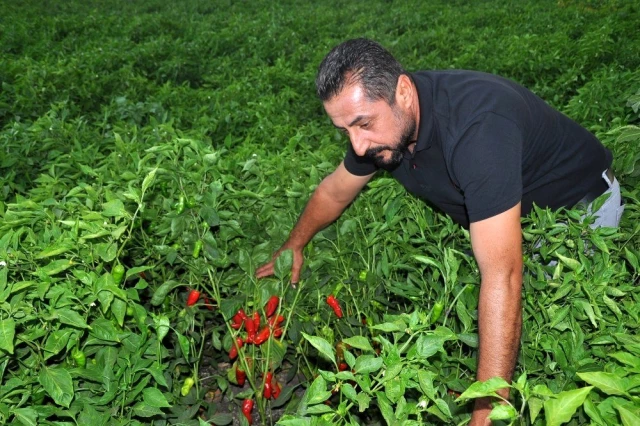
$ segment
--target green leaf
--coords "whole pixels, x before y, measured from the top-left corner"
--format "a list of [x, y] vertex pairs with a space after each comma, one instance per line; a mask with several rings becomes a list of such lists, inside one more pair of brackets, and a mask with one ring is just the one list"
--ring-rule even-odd
[[356, 400], [358, 404], [359, 410], [359, 412], [363, 412], [369, 408], [371, 400], [370, 396], [363, 392], [362, 392], [357, 395]]
[[311, 336], [303, 332], [302, 333], [303, 337], [313, 345], [322, 355], [335, 364], [335, 349], [324, 339], [320, 337], [315, 336]]
[[146, 388], [143, 392], [143, 399], [146, 404], [152, 407], [163, 408], [169, 408], [172, 406], [168, 402], [166, 398], [160, 390], [156, 388]]
[[116, 199], [103, 204], [103, 210], [102, 214], [107, 217], [114, 217], [118, 218], [123, 217], [128, 215], [126, 210], [122, 201], [118, 199]]
[[534, 423], [543, 407], [543, 400], [539, 398], [535, 397], [530, 397], [528, 401], [530, 420], [532, 424]]
[[640, 417], [635, 413], [627, 408], [622, 406], [618, 404], [615, 404], [615, 408], [617, 409], [619, 414], [622, 421], [623, 426], [636, 426], [640, 425]]
[[321, 403], [325, 401], [331, 397], [331, 392], [327, 390], [327, 386], [326, 382], [320, 374], [312, 383], [307, 390], [305, 397], [308, 405], [313, 405]]
[[498, 404], [493, 408], [488, 417], [491, 420], [510, 420], [514, 419], [519, 415], [515, 408], [511, 405]]
[[368, 339], [362, 336], [355, 336], [343, 339], [343, 342], [354, 348], [362, 350], [369, 351], [373, 352], [374, 350], [368, 340]]
[[437, 353], [439, 351], [443, 350], [443, 346], [446, 339], [442, 337], [438, 336], [430, 335], [421, 335], [418, 339], [416, 343], [417, 352], [420, 357], [426, 359]]
[[208, 418], [208, 422], [204, 422], [201, 418], [200, 421], [204, 424], [201, 426], [209, 426], [213, 425], [220, 426], [225, 426], [231, 424], [233, 421], [233, 415], [226, 413], [217, 413]]
[[61, 330], [56, 330], [50, 334], [46, 341], [44, 349], [45, 353], [45, 360], [57, 354], [64, 348], [65, 348], [73, 331], [69, 328], [65, 328]]
[[567, 257], [564, 256], [556, 252], [555, 254], [561, 262], [565, 265], [570, 269], [574, 271], [579, 269], [582, 265], [580, 262], [574, 259]]
[[475, 382], [460, 395], [457, 400], [473, 399], [482, 397], [493, 396], [497, 396], [496, 392], [497, 390], [510, 387], [509, 383], [500, 377], [494, 377], [484, 382], [478, 381]]
[[15, 322], [12, 318], [8, 318], [0, 321], [0, 349], [4, 350], [12, 354], [14, 353]]
[[180, 284], [176, 281], [172, 280], [168, 280], [159, 286], [155, 291], [152, 297], [151, 302], [152, 306], [157, 306], [161, 305], [164, 301], [167, 295], [171, 290]]
[[284, 280], [285, 277], [290, 273], [293, 262], [293, 253], [291, 249], [287, 249], [282, 252], [278, 257], [275, 262], [274, 269], [274, 275], [280, 280]]
[[161, 370], [155, 367], [151, 367], [142, 369], [142, 370], [149, 372], [157, 383], [167, 388], [168, 389], [169, 388], [165, 378]]
[[590, 395], [585, 399], [583, 407], [586, 413], [594, 424], [598, 426], [607, 426], [607, 422], [603, 419], [601, 414], [598, 409], [595, 405], [592, 400], [592, 395]]
[[145, 193], [148, 188], [153, 184], [158, 168], [156, 167], [150, 171], [144, 179], [142, 185], [142, 193]]
[[61, 322], [75, 327], [82, 328], [90, 328], [83, 318], [76, 312], [72, 310], [67, 308], [62, 308], [64, 309], [59, 309], [55, 311], [56, 315]]
[[586, 372], [577, 374], [580, 378], [589, 384], [594, 386], [608, 395], [617, 395], [630, 396], [627, 392], [625, 379], [613, 373], [599, 372]]
[[52, 276], [64, 271], [70, 267], [74, 264], [72, 260], [66, 259], [61, 259], [59, 260], [55, 260], [51, 262], [47, 265], [43, 267], [38, 269], [38, 271], [44, 273], [45, 275]]
[[356, 402], [357, 400], [357, 393], [355, 389], [351, 384], [347, 383], [343, 383], [340, 388], [340, 390], [346, 397], [352, 401]]
[[176, 335], [178, 339], [178, 342], [184, 358], [185, 360], [189, 360], [190, 347], [190, 343], [187, 337], [176, 331]]
[[69, 373], [66, 369], [59, 367], [50, 368], [45, 366], [41, 369], [38, 380], [48, 394], [55, 402], [57, 404], [68, 408], [74, 396], [74, 389], [71, 375]]
[[383, 358], [378, 358], [372, 355], [362, 355], [356, 359], [354, 369], [357, 374], [368, 374], [373, 373], [379, 370], [383, 365]]
[[547, 399], [544, 404], [544, 409], [546, 421], [546, 426], [558, 426], [569, 421], [579, 407], [583, 404], [586, 397], [593, 388], [593, 386], [586, 387], [574, 390], [562, 392], [556, 395], [556, 398]]
[[25, 426], [37, 426], [38, 413], [34, 409], [30, 408], [18, 408], [11, 411], [14, 414], [15, 418], [14, 420]]
[[406, 324], [405, 324], [400, 321], [397, 322], [391, 323], [389, 323], [389, 322], [372, 326], [373, 329], [380, 330], [386, 332], [394, 332], [398, 331], [403, 332], [405, 331], [407, 327]]
[[134, 406], [133, 409], [135, 415], [141, 417], [152, 417], [158, 415], [164, 416], [164, 414], [159, 408], [150, 406], [144, 402], [140, 402]]
[[433, 383], [433, 380], [436, 376], [436, 374], [430, 371], [427, 371], [420, 369], [417, 374], [419, 383], [421, 391], [430, 399], [435, 401], [435, 391]]

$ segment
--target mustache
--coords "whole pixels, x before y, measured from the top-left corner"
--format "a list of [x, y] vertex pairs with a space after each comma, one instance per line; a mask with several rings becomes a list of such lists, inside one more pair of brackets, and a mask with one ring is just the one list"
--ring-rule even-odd
[[378, 154], [384, 151], [398, 151], [398, 149], [390, 146], [378, 146], [380, 147], [370, 148], [365, 152], [364, 156], [371, 159], [375, 158]]

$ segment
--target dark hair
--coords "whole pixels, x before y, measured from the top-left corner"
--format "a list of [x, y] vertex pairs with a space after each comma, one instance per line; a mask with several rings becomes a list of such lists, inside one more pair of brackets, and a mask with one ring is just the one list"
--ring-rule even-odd
[[380, 44], [368, 39], [360, 38], [346, 41], [333, 48], [320, 64], [316, 80], [317, 94], [324, 103], [340, 93], [345, 86], [355, 83], [361, 84], [368, 99], [372, 101], [383, 99], [393, 106], [395, 100], [395, 92], [399, 76], [406, 73], [398, 61], [385, 49]]

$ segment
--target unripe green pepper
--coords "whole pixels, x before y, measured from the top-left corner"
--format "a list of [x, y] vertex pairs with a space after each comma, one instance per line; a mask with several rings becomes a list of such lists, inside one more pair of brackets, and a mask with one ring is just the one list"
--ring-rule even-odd
[[78, 367], [83, 368], [86, 366], [86, 356], [83, 351], [80, 350], [76, 348], [74, 348], [72, 352], [72, 357]]
[[177, 214], [181, 214], [184, 210], [185, 204], [185, 197], [182, 195], [180, 195], [178, 201], [174, 206], [175, 209]]
[[118, 264], [116, 265], [115, 265], [111, 273], [113, 278], [116, 285], [118, 285], [122, 282], [122, 278], [124, 277], [125, 270], [123, 266], [124, 265]]
[[194, 258], [198, 258], [203, 245], [203, 243], [201, 240], [197, 240], [195, 243], [193, 250], [192, 255]]
[[431, 312], [431, 323], [435, 323], [440, 317], [444, 307], [444, 303], [442, 302], [438, 302], [434, 304], [434, 305]]
[[187, 396], [195, 383], [194, 379], [190, 377], [186, 379], [185, 380], [181, 388], [181, 395], [183, 396]]

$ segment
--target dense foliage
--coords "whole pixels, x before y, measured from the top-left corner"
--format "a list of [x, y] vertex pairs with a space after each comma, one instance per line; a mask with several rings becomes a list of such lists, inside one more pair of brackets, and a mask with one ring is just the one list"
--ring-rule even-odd
[[[521, 350], [510, 403], [494, 410], [495, 419], [529, 425], [640, 425], [640, 87], [640, 5], [625, 0], [368, 2], [224, 1], [187, 0], [3, 2], [0, 36], [0, 423], [31, 425], [180, 424], [282, 424], [462, 424], [469, 418], [473, 398], [491, 394], [505, 382], [474, 383], [479, 275], [465, 231], [406, 192], [387, 175], [377, 176], [337, 223], [322, 231], [306, 249], [307, 261], [299, 286], [289, 286], [290, 255], [280, 257], [274, 278], [256, 280], [253, 273], [283, 242], [314, 187], [339, 163], [347, 141], [329, 123], [314, 93], [313, 79], [319, 62], [332, 46], [349, 37], [367, 36], [384, 44], [409, 70], [463, 68], [497, 73], [520, 82], [598, 135], [614, 153], [614, 166], [627, 205], [620, 229], [592, 229], [580, 221], [581, 211], [536, 211], [525, 219], [524, 324]], [[342, 312], [325, 303], [332, 294]]]

